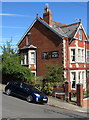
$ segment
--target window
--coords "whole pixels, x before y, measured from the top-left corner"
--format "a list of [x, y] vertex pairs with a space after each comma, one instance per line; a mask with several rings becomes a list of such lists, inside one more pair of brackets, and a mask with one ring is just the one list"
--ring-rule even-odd
[[54, 51], [52, 52], [51, 53], [51, 58], [58, 58], [59, 56], [59, 55], [58, 51]]
[[42, 59], [46, 59], [53, 58], [58, 58], [59, 56], [59, 55], [58, 51], [52, 51], [48, 52], [43, 52], [42, 55]]
[[89, 50], [87, 50], [87, 63], [89, 63]]
[[71, 62], [75, 62], [75, 49], [71, 49]]
[[78, 83], [80, 83], [81, 77], [81, 71], [79, 71], [78, 74]]
[[79, 50], [78, 48], [78, 62], [84, 62], [84, 49], [80, 48]]
[[35, 64], [36, 60], [35, 52], [31, 52], [30, 58], [30, 62], [31, 64]]
[[82, 83], [84, 86], [84, 76], [85, 72], [83, 71], [78, 71], [78, 83]]
[[47, 52], [43, 52], [45, 53], [42, 53], [42, 59], [48, 59], [49, 57], [48, 53]]
[[28, 63], [28, 53], [27, 52], [25, 53], [26, 52], [22, 53], [22, 64], [27, 65]]
[[76, 72], [71, 72], [71, 77], [72, 81], [71, 79], [72, 83], [72, 88], [75, 88], [76, 86]]
[[89, 77], [89, 70], [87, 70], [87, 77]]
[[80, 29], [79, 32], [79, 40], [82, 40], [82, 29]]
[[71, 79], [71, 88], [74, 89], [76, 88], [76, 84], [80, 83], [83, 84], [83, 88], [86, 88], [86, 76], [85, 78], [86, 71], [84, 70], [74, 70], [70, 72], [71, 77], [70, 75], [71, 78], [70, 81]]

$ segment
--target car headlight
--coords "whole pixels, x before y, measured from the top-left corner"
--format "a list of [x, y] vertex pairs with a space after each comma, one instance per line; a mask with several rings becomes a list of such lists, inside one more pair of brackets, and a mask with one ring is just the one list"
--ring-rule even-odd
[[38, 97], [40, 97], [40, 95], [36, 93], [33, 93]]

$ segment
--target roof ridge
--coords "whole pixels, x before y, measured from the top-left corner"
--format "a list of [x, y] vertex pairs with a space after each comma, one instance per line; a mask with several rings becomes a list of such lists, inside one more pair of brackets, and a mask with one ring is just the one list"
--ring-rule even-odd
[[76, 22], [78, 23], [68, 24], [70, 25], [60, 26], [60, 28], [62, 28], [72, 26], [78, 24], [80, 24], [80, 22]]
[[64, 25], [67, 25], [65, 23], [57, 22], [52, 20], [52, 22]]

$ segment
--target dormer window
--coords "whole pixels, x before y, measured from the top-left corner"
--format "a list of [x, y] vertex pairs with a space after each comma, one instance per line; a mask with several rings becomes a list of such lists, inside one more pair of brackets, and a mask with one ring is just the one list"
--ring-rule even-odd
[[79, 40], [82, 40], [82, 29], [80, 29], [79, 32]]

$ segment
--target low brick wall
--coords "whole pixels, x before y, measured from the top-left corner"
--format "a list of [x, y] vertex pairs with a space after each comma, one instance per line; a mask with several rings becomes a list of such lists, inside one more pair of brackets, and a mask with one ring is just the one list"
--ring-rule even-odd
[[83, 107], [89, 108], [89, 98], [85, 98], [84, 100], [83, 98]]

